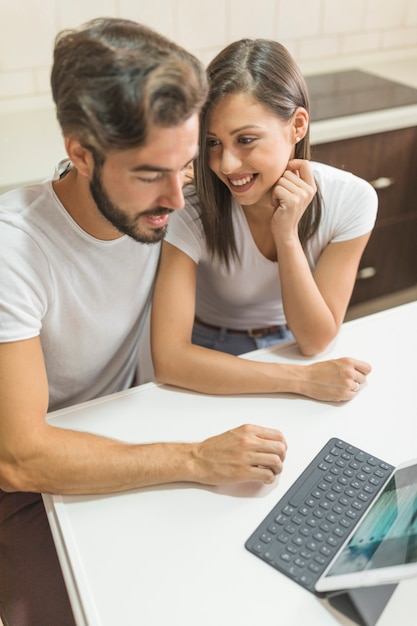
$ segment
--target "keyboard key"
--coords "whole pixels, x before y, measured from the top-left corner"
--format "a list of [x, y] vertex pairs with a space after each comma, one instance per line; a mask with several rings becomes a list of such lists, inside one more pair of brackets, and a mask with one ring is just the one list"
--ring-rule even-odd
[[279, 528], [279, 526], [275, 524], [270, 524], [267, 529], [270, 533], [275, 534], [278, 532]]
[[292, 534], [296, 531], [296, 530], [295, 526], [291, 525], [292, 524], [287, 524], [284, 529], [287, 533]]

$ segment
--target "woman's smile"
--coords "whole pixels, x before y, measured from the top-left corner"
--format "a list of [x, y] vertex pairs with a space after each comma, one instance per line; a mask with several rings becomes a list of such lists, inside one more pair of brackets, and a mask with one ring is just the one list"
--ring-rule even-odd
[[207, 144], [209, 167], [228, 187], [239, 203], [252, 205], [267, 197], [271, 190], [285, 170], [293, 151], [294, 142], [292, 137], [293, 129], [290, 123], [284, 122], [267, 108], [247, 94], [238, 92], [228, 95], [215, 107], [211, 116], [207, 136]]
[[252, 188], [256, 181], [258, 174], [248, 174], [238, 177], [227, 177], [231, 191], [234, 193], [243, 193], [247, 191]]

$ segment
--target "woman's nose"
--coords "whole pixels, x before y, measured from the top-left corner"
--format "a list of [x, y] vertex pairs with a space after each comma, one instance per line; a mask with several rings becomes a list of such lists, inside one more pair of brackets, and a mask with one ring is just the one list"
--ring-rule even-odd
[[235, 151], [229, 150], [223, 150], [220, 161], [220, 168], [223, 174], [229, 175], [233, 173], [241, 167], [242, 162], [239, 156]]

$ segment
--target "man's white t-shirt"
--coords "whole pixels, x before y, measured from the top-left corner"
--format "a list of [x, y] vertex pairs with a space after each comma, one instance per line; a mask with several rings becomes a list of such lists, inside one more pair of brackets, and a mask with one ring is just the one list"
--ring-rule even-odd
[[[187, 193], [185, 209], [174, 213], [170, 218], [166, 241], [183, 251], [198, 265], [196, 295], [196, 315], [206, 322], [216, 326], [242, 329], [264, 327], [285, 323], [277, 261], [273, 262], [262, 255], [254, 242], [244, 213], [240, 205], [233, 200], [233, 223], [239, 259], [231, 259], [229, 271], [223, 262], [216, 257], [212, 258], [207, 248], [199, 214], [201, 210], [191, 186]], [[372, 230], [377, 215], [377, 194], [369, 183], [349, 173], [320, 163], [312, 162], [311, 166], [322, 195], [322, 216], [319, 229], [307, 244], [306, 255], [312, 271], [323, 250], [329, 243], [349, 240], [360, 236]]]
[[160, 244], [142, 245], [126, 235], [111, 241], [97, 240], [80, 228], [60, 203], [52, 187], [52, 181], [9, 192], [0, 197], [0, 342], [11, 342], [40, 336], [45, 359], [49, 384], [50, 410], [59, 408], [125, 389], [131, 385], [136, 374], [142, 340], [149, 351], [149, 340], [143, 335], [160, 249]]

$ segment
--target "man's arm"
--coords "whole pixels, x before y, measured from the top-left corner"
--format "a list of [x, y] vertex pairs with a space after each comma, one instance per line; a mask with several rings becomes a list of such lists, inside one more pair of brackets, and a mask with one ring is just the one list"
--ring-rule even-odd
[[281, 470], [286, 450], [285, 440], [280, 431], [249, 425], [245, 425], [198, 443], [178, 443], [128, 444], [92, 434], [57, 428], [48, 424], [45, 419], [48, 405], [48, 385], [40, 338], [0, 344], [0, 488], [7, 491], [28, 491], [67, 494], [110, 493], [142, 486], [179, 481], [189, 481], [207, 484], [223, 484], [256, 479], [270, 484]]

